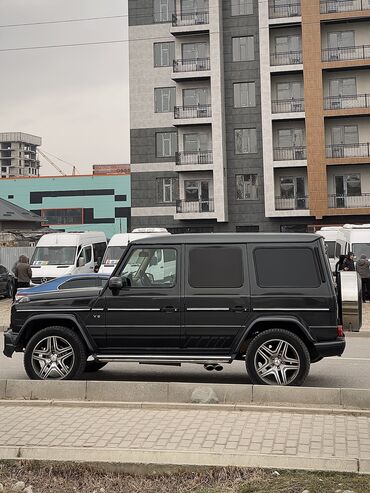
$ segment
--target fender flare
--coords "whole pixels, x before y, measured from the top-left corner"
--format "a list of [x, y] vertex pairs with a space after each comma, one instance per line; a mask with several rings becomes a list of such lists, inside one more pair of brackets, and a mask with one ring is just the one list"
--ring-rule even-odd
[[300, 332], [304, 334], [307, 339], [314, 344], [315, 340], [307, 327], [295, 316], [282, 316], [278, 315], [276, 316], [262, 316], [257, 318], [250, 322], [243, 332], [236, 346], [236, 351], [238, 352], [242, 344], [246, 338], [253, 330], [253, 329], [257, 323], [266, 322], [273, 322], [278, 324], [280, 322], [286, 323], [286, 322], [295, 324]]
[[[77, 329], [87, 346], [90, 351], [95, 352], [95, 345], [80, 323], [74, 315], [70, 314], [59, 314], [54, 316], [57, 320], [68, 320], [73, 322]], [[52, 319], [51, 314], [41, 314], [37, 315], [34, 315], [28, 318], [22, 327], [14, 344], [17, 345], [30, 323], [39, 320], [48, 320]]]

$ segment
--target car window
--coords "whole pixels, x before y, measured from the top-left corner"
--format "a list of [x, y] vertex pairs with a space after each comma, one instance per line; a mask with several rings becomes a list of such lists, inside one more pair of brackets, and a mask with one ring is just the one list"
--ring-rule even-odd
[[317, 264], [314, 256], [314, 252], [311, 248], [293, 247], [261, 247], [255, 249], [253, 253], [257, 284], [260, 288], [315, 288], [320, 286], [321, 282]]
[[0, 265], [0, 275], [3, 275], [7, 273], [7, 270], [4, 266]]
[[189, 285], [195, 288], [240, 288], [243, 284], [243, 259], [242, 248], [238, 246], [201, 246], [197, 247], [191, 247], [189, 251], [189, 262], [188, 279]]
[[177, 272], [177, 253], [175, 249], [171, 248], [166, 249], [158, 248], [134, 248], [131, 252], [127, 261], [121, 271], [119, 275], [127, 279], [129, 286], [134, 288], [143, 287], [172, 287], [176, 284]]
[[70, 289], [83, 288], [87, 288], [96, 287], [97, 285], [97, 280], [94, 276], [90, 278], [84, 278], [72, 279], [67, 281], [61, 285], [60, 284], [59, 289]]

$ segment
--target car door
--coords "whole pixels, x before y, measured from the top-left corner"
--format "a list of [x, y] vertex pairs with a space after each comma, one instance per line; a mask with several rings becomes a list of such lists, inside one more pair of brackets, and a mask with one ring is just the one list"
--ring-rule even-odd
[[132, 245], [128, 252], [122, 265], [114, 275], [121, 277], [124, 283], [129, 284], [120, 290], [112, 290], [108, 287], [105, 291], [106, 307], [107, 345], [111, 354], [155, 354], [165, 354], [178, 351], [180, 346], [180, 247], [175, 245], [159, 246]]
[[185, 277], [184, 281], [185, 297], [184, 328], [184, 350], [194, 355], [198, 353], [206, 356], [229, 355], [242, 334], [250, 316], [249, 286], [247, 273], [246, 250], [245, 244], [212, 244], [206, 245], [200, 244], [198, 245], [187, 245], [185, 251]]
[[6, 292], [8, 280], [8, 272], [6, 268], [4, 266], [0, 265], [0, 293], [2, 294]]

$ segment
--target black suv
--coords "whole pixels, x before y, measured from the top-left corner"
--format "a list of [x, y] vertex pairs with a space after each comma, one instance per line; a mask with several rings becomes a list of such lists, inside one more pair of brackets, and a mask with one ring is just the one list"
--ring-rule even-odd
[[96, 370], [113, 361], [169, 364], [192, 363], [212, 365], [244, 359], [251, 382], [258, 384], [301, 385], [309, 372], [310, 365], [324, 357], [341, 355], [345, 347], [341, 311], [342, 297], [346, 296], [356, 301], [346, 305], [351, 314], [351, 324], [361, 325], [361, 303], [359, 299], [357, 273], [346, 273], [346, 293], [337, 294], [322, 238], [312, 234], [199, 234], [195, 235], [177, 235], [137, 240], [129, 245], [105, 288], [66, 291], [25, 297], [12, 306], [11, 326], [5, 333], [5, 355], [11, 357], [14, 351], [24, 352], [24, 367], [30, 379], [64, 379], [79, 378], [85, 369]]

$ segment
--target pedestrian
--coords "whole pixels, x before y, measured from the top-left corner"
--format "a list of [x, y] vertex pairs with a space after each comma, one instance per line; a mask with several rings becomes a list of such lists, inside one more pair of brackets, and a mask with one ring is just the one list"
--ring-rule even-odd
[[365, 304], [370, 298], [370, 263], [365, 254], [362, 254], [356, 265], [356, 269], [361, 278], [362, 284], [362, 299]]
[[346, 271], [355, 271], [354, 254], [353, 252], [349, 252], [343, 262], [343, 270]]
[[18, 288], [22, 288], [29, 287], [32, 277], [32, 270], [29, 263], [29, 259], [25, 256], [21, 255], [17, 263], [14, 268], [14, 272], [16, 279], [16, 285], [14, 291], [13, 298], [14, 302], [16, 292]]

